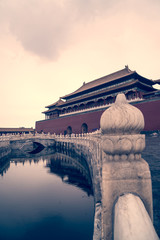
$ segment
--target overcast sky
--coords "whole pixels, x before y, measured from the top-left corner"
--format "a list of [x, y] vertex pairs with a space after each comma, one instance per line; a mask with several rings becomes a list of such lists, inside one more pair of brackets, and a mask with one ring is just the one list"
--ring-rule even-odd
[[160, 0], [0, 0], [0, 71], [1, 91], [0, 96], [1, 108], [0, 127], [34, 127], [37, 120], [45, 119], [41, 112], [45, 110], [45, 106], [53, 103], [66, 94], [68, 94], [80, 87], [84, 81], [87, 82], [111, 73], [121, 69], [127, 64], [131, 70], [135, 70], [142, 76], [155, 80], [160, 78]]

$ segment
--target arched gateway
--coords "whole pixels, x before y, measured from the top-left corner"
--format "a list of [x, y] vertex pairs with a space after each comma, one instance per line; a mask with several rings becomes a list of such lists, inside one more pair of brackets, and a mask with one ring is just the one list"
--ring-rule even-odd
[[85, 123], [83, 123], [81, 127], [81, 133], [87, 133], [88, 131], [88, 125]]
[[67, 128], [67, 134], [70, 135], [72, 134], [72, 128], [73, 127], [69, 126]]

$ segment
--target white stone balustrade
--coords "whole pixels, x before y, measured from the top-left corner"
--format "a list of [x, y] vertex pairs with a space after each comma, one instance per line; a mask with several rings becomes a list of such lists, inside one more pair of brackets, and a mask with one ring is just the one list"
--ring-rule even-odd
[[114, 226], [114, 240], [159, 240], [158, 236], [155, 231], [152, 221], [147, 212], [143, 203], [139, 197], [133, 194], [128, 193], [123, 195], [119, 197], [117, 202], [116, 203], [115, 207]]

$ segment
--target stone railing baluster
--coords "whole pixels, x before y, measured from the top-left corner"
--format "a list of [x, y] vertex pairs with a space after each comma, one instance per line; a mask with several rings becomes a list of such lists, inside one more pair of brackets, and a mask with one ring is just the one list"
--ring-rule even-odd
[[153, 219], [152, 200], [152, 192], [150, 171], [147, 162], [141, 158], [141, 153], [145, 146], [145, 136], [140, 134], [144, 127], [144, 119], [142, 113], [135, 107], [127, 103], [126, 99], [124, 94], [119, 94], [116, 99], [116, 102], [102, 114], [100, 124], [102, 133], [101, 144], [103, 150], [105, 154], [102, 158], [102, 223], [103, 221], [102, 230], [103, 235], [101, 239], [108, 240], [112, 240], [113, 238], [114, 206], [119, 196], [128, 193], [133, 193], [141, 198], [151, 219]]

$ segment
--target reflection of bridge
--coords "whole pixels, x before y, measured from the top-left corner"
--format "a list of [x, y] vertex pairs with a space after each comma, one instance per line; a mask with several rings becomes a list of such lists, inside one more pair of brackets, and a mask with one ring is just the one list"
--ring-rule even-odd
[[[101, 125], [101, 131], [94, 134], [86, 134], [79, 136], [73, 134], [69, 136], [57, 136], [53, 135], [47, 137], [55, 141], [54, 147], [56, 152], [63, 154], [68, 155], [62, 163], [63, 167], [71, 167], [71, 163], [85, 174], [85, 169], [82, 168], [80, 161], [86, 162], [90, 173], [95, 203], [94, 240], [153, 240], [159, 240], [155, 232], [152, 222], [153, 216], [151, 179], [149, 167], [147, 163], [141, 157], [141, 153], [145, 146], [145, 136], [139, 134], [144, 126], [144, 121], [143, 116], [140, 111], [126, 102], [124, 95], [120, 94], [114, 104], [102, 114], [100, 125]], [[75, 163], [71, 158], [80, 160]]]
[[52, 155], [48, 161], [47, 159], [47, 167], [49, 167], [51, 172], [61, 177], [62, 181], [66, 182], [66, 183], [74, 185], [80, 188], [85, 191], [89, 195], [93, 194], [92, 189], [92, 185], [89, 171], [88, 166], [81, 161], [81, 159], [76, 159], [61, 153], [56, 153]]

